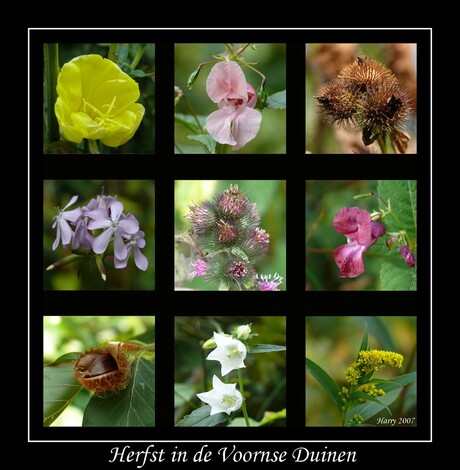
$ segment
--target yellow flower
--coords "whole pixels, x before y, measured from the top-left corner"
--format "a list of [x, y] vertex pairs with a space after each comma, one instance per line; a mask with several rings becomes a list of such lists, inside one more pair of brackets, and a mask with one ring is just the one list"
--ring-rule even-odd
[[106, 146], [115, 147], [122, 145], [132, 138], [142, 120], [145, 110], [141, 104], [136, 102], [140, 96], [138, 84], [118, 67], [115, 63], [96, 54], [77, 56], [63, 66], [58, 77], [57, 90], [58, 97], [54, 107], [62, 135], [68, 140], [75, 143], [80, 143], [83, 138], [94, 140], [101, 140]]
[[368, 351], [359, 351], [358, 360], [352, 363], [345, 375], [346, 381], [352, 385], [356, 385], [361, 377], [372, 372], [372, 373], [376, 371], [380, 368], [388, 365], [389, 366], [401, 369], [404, 358], [401, 354], [389, 351], [375, 350]]

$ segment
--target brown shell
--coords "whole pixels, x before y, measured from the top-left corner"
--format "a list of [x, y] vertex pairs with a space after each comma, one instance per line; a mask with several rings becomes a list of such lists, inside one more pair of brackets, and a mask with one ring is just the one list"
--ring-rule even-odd
[[98, 395], [102, 396], [109, 392], [116, 392], [124, 389], [128, 385], [131, 375], [131, 364], [126, 351], [138, 348], [136, 345], [130, 345], [126, 343], [118, 342], [111, 342], [104, 348], [94, 348], [84, 353], [75, 360], [73, 373], [76, 379], [84, 386]]

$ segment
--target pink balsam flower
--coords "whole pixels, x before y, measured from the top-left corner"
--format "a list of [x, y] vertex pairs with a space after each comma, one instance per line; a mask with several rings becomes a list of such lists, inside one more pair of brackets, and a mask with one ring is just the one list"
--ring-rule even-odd
[[348, 208], [346, 207], [339, 210], [335, 217], [333, 222], [334, 228], [337, 232], [341, 233], [347, 237], [347, 243], [336, 248], [333, 255], [336, 263], [340, 270], [339, 277], [344, 278], [353, 278], [361, 275], [364, 271], [363, 254], [372, 246], [376, 243], [377, 239], [385, 234], [385, 228], [382, 224], [372, 221], [369, 212], [358, 207]]
[[247, 83], [241, 67], [234, 61], [218, 62], [212, 69], [206, 81], [206, 90], [211, 100], [218, 105], [219, 109], [208, 116], [206, 126], [209, 133], [218, 143], [231, 145], [233, 150], [238, 150], [255, 138], [260, 128], [262, 117], [261, 113], [254, 109], [257, 102], [257, 97], [255, 89]]

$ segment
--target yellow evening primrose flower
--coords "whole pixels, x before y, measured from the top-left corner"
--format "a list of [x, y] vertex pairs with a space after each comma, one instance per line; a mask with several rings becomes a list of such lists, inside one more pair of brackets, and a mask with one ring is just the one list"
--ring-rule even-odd
[[58, 77], [57, 88], [58, 97], [54, 107], [62, 135], [68, 140], [75, 143], [80, 143], [83, 138], [91, 140], [100, 140], [105, 145], [111, 147], [118, 147], [131, 139], [137, 130], [143, 117], [145, 110], [142, 104], [136, 103], [140, 95], [138, 83], [121, 70], [117, 64], [96, 54], [77, 56], [63, 66]]

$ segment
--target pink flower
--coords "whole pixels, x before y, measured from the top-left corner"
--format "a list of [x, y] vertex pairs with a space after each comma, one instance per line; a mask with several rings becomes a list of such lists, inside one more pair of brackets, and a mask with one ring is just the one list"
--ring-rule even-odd
[[205, 260], [201, 259], [197, 259], [195, 263], [193, 265], [194, 269], [193, 276], [196, 277], [204, 276], [207, 272], [207, 263]]
[[363, 254], [373, 245], [376, 243], [377, 239], [385, 234], [385, 227], [379, 223], [372, 221], [369, 213], [365, 210], [356, 207], [340, 209], [334, 218], [333, 224], [336, 231], [343, 234], [347, 237], [347, 243], [336, 248], [333, 255], [336, 263], [340, 270], [339, 277], [344, 278], [344, 277], [353, 278], [358, 276], [364, 272]]
[[206, 127], [209, 133], [218, 143], [231, 145], [234, 151], [240, 149], [255, 137], [259, 131], [262, 118], [261, 113], [254, 109], [257, 102], [257, 97], [255, 89], [247, 83], [241, 67], [234, 61], [218, 62], [212, 69], [206, 81], [206, 90], [211, 100], [218, 105], [219, 109], [207, 117]]

